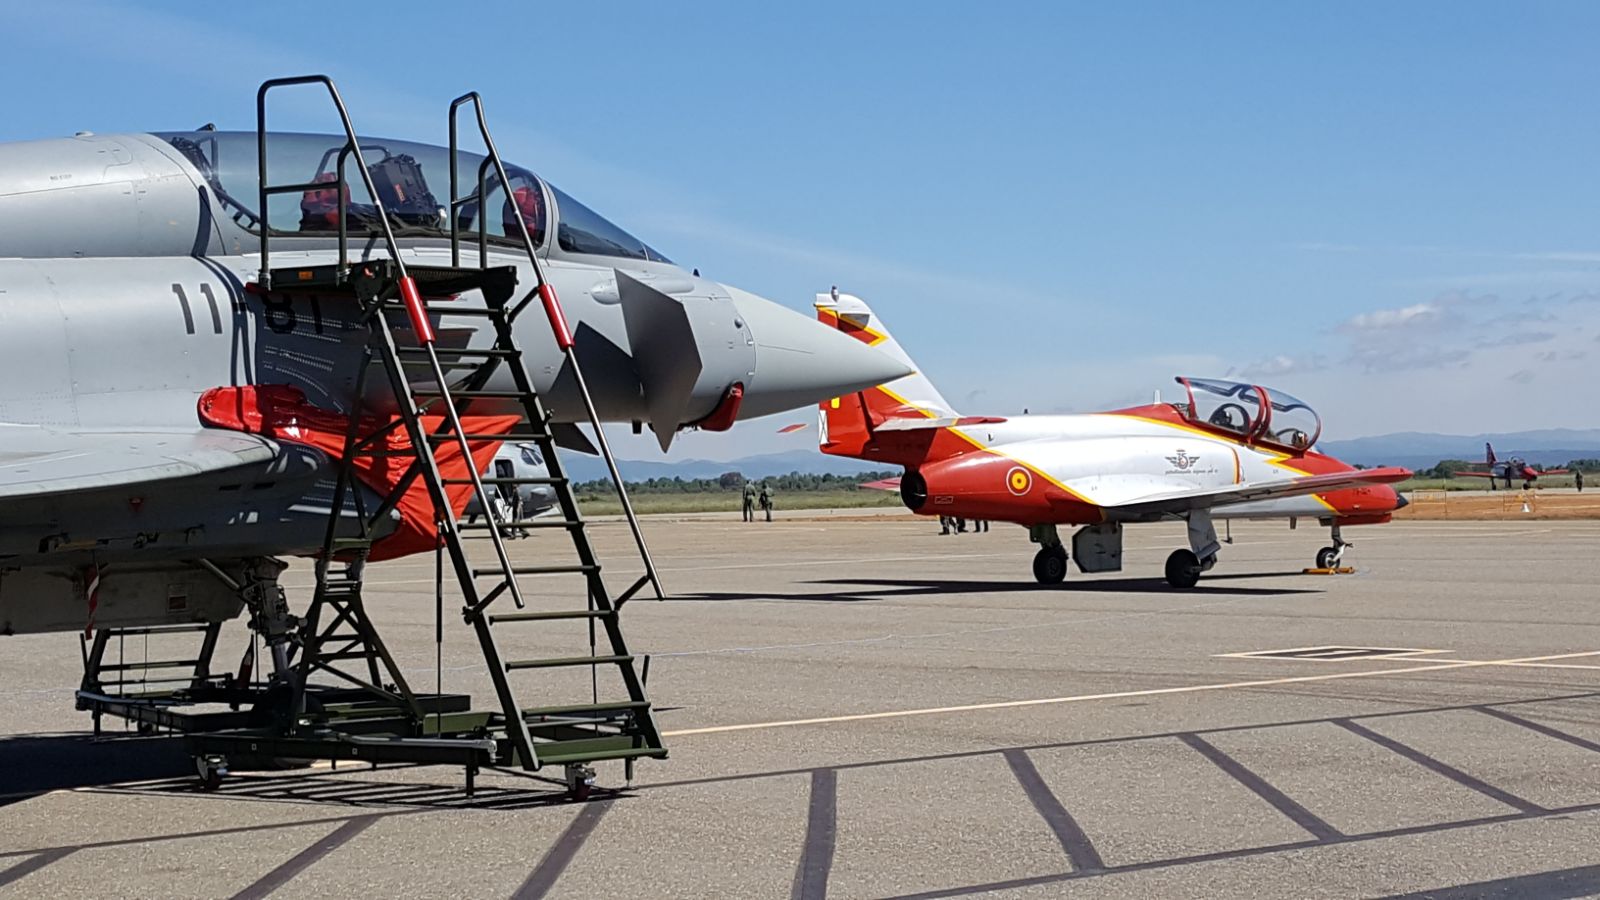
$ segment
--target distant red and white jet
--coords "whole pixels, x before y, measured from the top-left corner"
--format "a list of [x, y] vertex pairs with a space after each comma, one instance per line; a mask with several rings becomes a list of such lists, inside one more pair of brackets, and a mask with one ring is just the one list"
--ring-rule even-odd
[[1513, 489], [1513, 478], [1521, 480], [1525, 490], [1531, 489], [1535, 481], [1542, 475], [1567, 474], [1567, 469], [1536, 469], [1517, 456], [1503, 461], [1497, 459], [1490, 442], [1485, 443], [1485, 463], [1487, 471], [1460, 471], [1453, 474], [1457, 476], [1489, 478], [1491, 491], [1496, 488], [1496, 479], [1503, 479], [1507, 490]]
[[[1187, 520], [1190, 547], [1175, 550], [1166, 561], [1165, 576], [1173, 586], [1188, 588], [1215, 564], [1220, 546], [1213, 518], [1314, 518], [1332, 529], [1333, 544], [1317, 553], [1318, 566], [1337, 567], [1347, 546], [1339, 526], [1384, 523], [1406, 502], [1388, 485], [1411, 476], [1405, 468], [1358, 469], [1313, 450], [1322, 424], [1312, 409], [1292, 396], [1252, 384], [1181, 377], [1185, 400], [1083, 415], [970, 416], [958, 414], [919, 371], [889, 383], [821, 403], [819, 447], [824, 453], [905, 466], [897, 487], [906, 505], [916, 513], [1012, 522], [1029, 527], [1031, 540], [1041, 545], [1032, 565], [1038, 582], [1052, 584], [1065, 579], [1069, 554], [1057, 526], [1076, 525], [1071, 554], [1083, 572], [1120, 571], [1124, 524], [1176, 518]], [[837, 291], [817, 296], [818, 319], [916, 369], [915, 365], [863, 300]]]

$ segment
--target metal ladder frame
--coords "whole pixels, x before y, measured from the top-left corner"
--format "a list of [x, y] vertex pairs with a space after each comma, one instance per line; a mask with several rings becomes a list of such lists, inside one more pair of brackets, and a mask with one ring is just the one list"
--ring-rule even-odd
[[[437, 465], [435, 441], [453, 440], [467, 464], [466, 482], [485, 511], [492, 509], [491, 498], [472, 457], [472, 442], [507, 436], [471, 435], [464, 428], [433, 338], [428, 306], [401, 254], [345, 105], [331, 79], [320, 75], [268, 80], [257, 91], [257, 115], [262, 227], [260, 287], [271, 291], [269, 196], [290, 192], [328, 189], [325, 181], [272, 186], [267, 180], [266, 96], [274, 88], [318, 83], [327, 88], [347, 137], [337, 161], [339, 259], [332, 280], [354, 291], [399, 405], [400, 418], [359, 439], [360, 406], [368, 365], [358, 375], [357, 408], [352, 411], [321, 560], [317, 563], [319, 605], [329, 585], [329, 566], [340, 551], [337, 527], [353, 484], [351, 454], [403, 426], [415, 460], [371, 521], [384, 514], [422, 477], [462, 592], [466, 616], [477, 631], [502, 708], [502, 723], [515, 761], [532, 771], [542, 764], [525, 712], [517, 705], [507, 677], [509, 669], [575, 663], [576, 659], [504, 663], [490, 631], [494, 618], [538, 618], [539, 614], [493, 617], [484, 612], [503, 593], [520, 609], [526, 604], [516, 575], [530, 571], [512, 563], [498, 522], [489, 514], [486, 526], [503, 581], [481, 597], [476, 579], [497, 571], [472, 568], [446, 490], [446, 482]], [[556, 492], [581, 565], [570, 570], [586, 573], [590, 607], [588, 615], [592, 634], [594, 618], [603, 618], [613, 649], [612, 657], [589, 657], [588, 666], [617, 663], [631, 700], [613, 707], [630, 709], [626, 720], [634, 730], [608, 737], [629, 737], [635, 748], [584, 755], [581, 739], [571, 739], [567, 759], [628, 758], [665, 753], [616, 619], [618, 607], [647, 583], [663, 593], [582, 376], [559, 304], [544, 275], [524, 223], [520, 229], [538, 282], [528, 296], [508, 311], [504, 296], [484, 290], [485, 307], [496, 327], [495, 351], [442, 351], [483, 355], [481, 386], [496, 365], [506, 364], [521, 396], [525, 422], [540, 433], [527, 436], [543, 443]], [[646, 565], [646, 574], [613, 605], [606, 591], [568, 481], [562, 474], [543, 404], [533, 386], [512, 331], [512, 318], [536, 297], [540, 297], [559, 345], [577, 377], [580, 393], [624, 505], [634, 538]], [[389, 259], [368, 260], [353, 268], [349, 259], [345, 168], [352, 156], [375, 208]], [[408, 377], [388, 314], [402, 310], [409, 316], [418, 347], [404, 349], [422, 353], [435, 390], [419, 391]], [[451, 104], [453, 263], [459, 259], [459, 228], [455, 217], [456, 109], [478, 96], [469, 94]], [[480, 130], [503, 186], [509, 184], [478, 104]], [[442, 406], [443, 419], [433, 435], [423, 429], [423, 406]], [[355, 492], [363, 539], [370, 535], [369, 519], [361, 508], [360, 490]], [[408, 689], [403, 690], [415, 718], [417, 706]], [[592, 737], [605, 740], [596, 718]], [[491, 273], [483, 254], [477, 272]], [[373, 340], [369, 339], [365, 362], [371, 363]], [[435, 398], [419, 406], [418, 393]], [[480, 205], [485, 194], [480, 167]], [[359, 567], [354, 581], [359, 596]], [[305, 636], [315, 639], [315, 625]]]

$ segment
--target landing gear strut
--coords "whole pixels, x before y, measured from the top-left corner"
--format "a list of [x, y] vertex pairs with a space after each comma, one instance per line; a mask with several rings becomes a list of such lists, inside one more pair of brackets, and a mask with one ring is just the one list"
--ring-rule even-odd
[[1193, 588], [1198, 582], [1200, 575], [1215, 565], [1220, 545], [1209, 510], [1193, 510], [1188, 516], [1188, 533], [1191, 549], [1176, 549], [1166, 560], [1165, 575], [1168, 582], [1173, 588], [1186, 589]]
[[1339, 524], [1335, 523], [1331, 527], [1332, 545], [1320, 549], [1316, 556], [1316, 564], [1318, 568], [1327, 569], [1337, 568], [1340, 564], [1346, 549], [1353, 546], [1353, 543], [1343, 541]]
[[1037, 581], [1048, 585], [1059, 584], [1064, 581], [1068, 568], [1068, 553], [1061, 541], [1054, 525], [1048, 524], [1033, 526], [1030, 530], [1030, 538], [1041, 546], [1033, 561], [1033, 572]]

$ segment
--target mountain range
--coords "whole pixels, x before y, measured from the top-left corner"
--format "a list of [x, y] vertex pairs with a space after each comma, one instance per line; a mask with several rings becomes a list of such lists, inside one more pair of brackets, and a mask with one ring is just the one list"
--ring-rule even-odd
[[[1600, 429], [1549, 429], [1519, 432], [1463, 435], [1411, 432], [1320, 442], [1318, 449], [1353, 464], [1405, 466], [1411, 468], [1429, 468], [1443, 459], [1483, 460], [1485, 443], [1492, 443], [1499, 458], [1519, 457], [1535, 465], [1557, 466], [1575, 458], [1600, 458]], [[852, 475], [892, 468], [885, 465], [827, 456], [809, 449], [751, 456], [725, 461], [691, 459], [674, 461], [619, 459], [619, 467], [626, 481], [643, 481], [655, 478], [715, 478], [726, 472], [739, 472], [748, 478], [766, 478], [790, 473]], [[606, 478], [605, 464], [598, 458], [569, 452], [563, 456], [571, 477], [580, 482]]]
[[1545, 429], [1530, 431], [1465, 435], [1407, 432], [1335, 441], [1321, 441], [1317, 449], [1350, 463], [1365, 465], [1395, 465], [1413, 468], [1432, 467], [1442, 459], [1485, 460], [1485, 443], [1493, 445], [1497, 459], [1519, 457], [1532, 464], [1548, 467], [1561, 465], [1573, 459], [1600, 457], [1600, 429]]

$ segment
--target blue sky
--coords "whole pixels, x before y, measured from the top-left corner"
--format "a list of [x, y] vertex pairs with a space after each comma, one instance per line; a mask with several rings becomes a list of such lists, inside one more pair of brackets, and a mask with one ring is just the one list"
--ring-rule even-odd
[[[1412, 430], [1466, 432], [1597, 425], [1592, 374], [1600, 353], [1600, 103], [1592, 36], [1600, 32], [1600, 5], [1580, 3], [1108, 4], [504, 4], [488, 54], [469, 6], [278, 3], [263, 29], [254, 7], [60, 3], [0, 9], [0, 77], [10, 88], [0, 139], [197, 126], [253, 127], [253, 90], [264, 77], [324, 70], [338, 79], [364, 132], [442, 141], [444, 104], [467, 88], [484, 93], [502, 150], [690, 267], [800, 309], [832, 283], [868, 299], [949, 399], [969, 413], [1084, 411], [1142, 401], [1177, 374], [1244, 375], [1298, 394], [1322, 410], [1328, 437]], [[718, 458], [807, 446], [813, 435], [775, 436], [776, 427], [803, 414], [684, 437], [674, 454]], [[322, 110], [312, 103], [282, 106], [283, 127], [325, 127]], [[624, 440], [626, 455], [646, 456], [648, 444]]]

